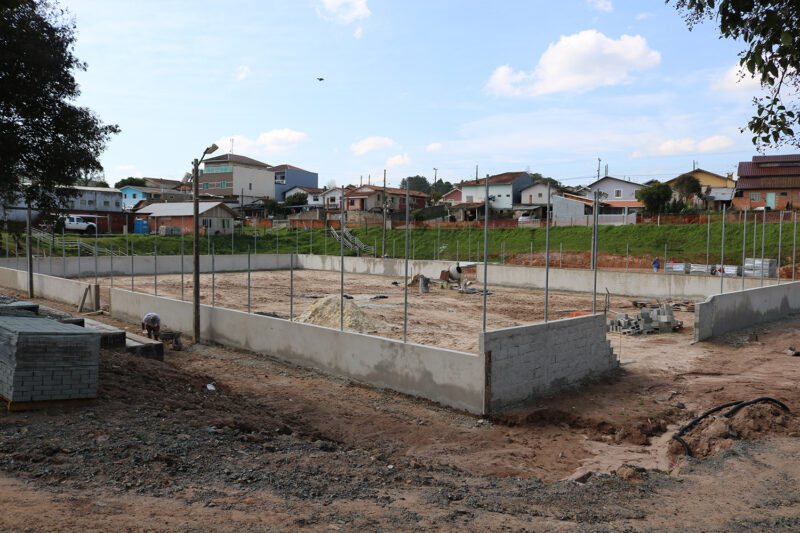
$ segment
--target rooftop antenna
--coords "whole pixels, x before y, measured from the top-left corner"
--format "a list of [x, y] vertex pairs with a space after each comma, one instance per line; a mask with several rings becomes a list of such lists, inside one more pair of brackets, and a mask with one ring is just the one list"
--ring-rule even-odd
[[697, 166], [697, 161], [695, 160], [693, 160], [693, 171], [696, 170]]
[[363, 184], [363, 175], [360, 175], [360, 186], [364, 185]]
[[607, 163], [605, 166], [605, 176], [609, 176], [609, 166]]
[[600, 179], [601, 163], [601, 158], [598, 157], [598, 164], [597, 173], [597, 177], [598, 181]]

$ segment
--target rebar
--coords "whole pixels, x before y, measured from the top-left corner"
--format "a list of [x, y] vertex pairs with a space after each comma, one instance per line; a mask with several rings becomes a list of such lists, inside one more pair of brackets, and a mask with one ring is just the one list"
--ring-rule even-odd
[[763, 288], [764, 278], [764, 262], [765, 244], [766, 212], [764, 209], [762, 217], [762, 229], [761, 252], [761, 279], [760, 284]]
[[157, 296], [157, 259], [158, 255], [157, 250], [157, 238], [158, 237], [154, 238], [154, 295]]
[[251, 259], [250, 255], [251, 251], [248, 245], [247, 264], [248, 269], [247, 274], [247, 292], [248, 314], [252, 313], [251, 312]]
[[184, 236], [182, 232], [181, 237], [181, 248], [180, 246], [181, 254], [181, 301], [185, 300], [184, 299]]
[[293, 283], [294, 261], [294, 248], [290, 247], [290, 322], [293, 321]]
[[546, 254], [545, 277], [545, 294], [544, 317], [544, 321], [548, 322], [549, 287], [549, 267], [550, 231], [550, 193], [551, 185], [548, 180], [547, 199], [547, 210], [546, 233]]
[[407, 320], [408, 298], [408, 272], [409, 250], [409, 180], [406, 180], [405, 221], [405, 243], [404, 266], [404, 303], [403, 326], [403, 342], [407, 343]]
[[726, 215], [726, 207], [723, 203], [722, 229], [721, 255], [720, 276], [720, 293], [721, 295], [724, 291], [725, 260], [724, 252], [725, 248], [725, 237]]
[[741, 276], [742, 280], [742, 292], [745, 288], [745, 273], [746, 251], [746, 236], [747, 214], [747, 209], [746, 207], [743, 216], [743, 228], [742, 261], [742, 272]]
[[216, 246], [212, 245], [211, 252], [212, 287], [212, 307], [216, 306], [215, 305], [215, 247]]
[[780, 285], [781, 279], [781, 268], [782, 260], [781, 262], [782, 240], [782, 232], [783, 212], [781, 209], [779, 217], [779, 231], [778, 248], [777, 271], [777, 284]]

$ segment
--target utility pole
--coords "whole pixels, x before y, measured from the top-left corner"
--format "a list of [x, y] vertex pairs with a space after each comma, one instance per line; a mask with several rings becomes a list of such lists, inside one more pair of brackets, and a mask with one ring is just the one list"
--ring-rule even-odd
[[384, 169], [383, 198], [382, 216], [383, 221], [382, 238], [382, 251], [381, 258], [385, 257], [386, 253], [386, 212], [388, 208], [388, 201], [386, 185], [386, 169]]
[[28, 298], [34, 298], [33, 273], [33, 262], [31, 244], [32, 237], [31, 220], [31, 209], [30, 202], [28, 202], [27, 209], [27, 215], [26, 220], [27, 224], [26, 231], [26, 247], [27, 267], [28, 289]]
[[598, 157], [598, 162], [597, 177], [598, 181], [600, 179], [601, 163], [601, 158]]

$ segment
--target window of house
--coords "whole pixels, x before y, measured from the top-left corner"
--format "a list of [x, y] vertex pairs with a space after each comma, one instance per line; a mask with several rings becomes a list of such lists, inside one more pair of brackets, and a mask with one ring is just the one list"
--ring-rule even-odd
[[354, 205], [354, 201], [355, 200], [351, 199], [349, 201], [349, 206], [354, 206], [355, 204]]
[[622, 196], [622, 190], [620, 189], [615, 189], [614, 192], [614, 197], [617, 198], [621, 198]]
[[115, 205], [116, 207], [120, 207], [120, 201], [115, 201]]
[[206, 218], [202, 218], [201, 221], [201, 225], [206, 228], [210, 226], [210, 219]]
[[318, 196], [314, 196], [312, 197], [314, 202], [318, 202], [319, 201], [319, 197]]
[[249, 189], [247, 190], [252, 190], [252, 182], [249, 183]]
[[110, 201], [106, 200], [104, 202], [104, 206], [108, 206], [110, 205]]
[[209, 183], [207, 182], [202, 184], [202, 188], [205, 190], [209, 189]]
[[227, 188], [227, 182], [225, 181], [221, 181], [220, 184], [220, 188]]
[[123, 198], [127, 199], [127, 194], [123, 194]]
[[81, 205], [84, 206], [86, 205], [86, 201], [85, 199], [81, 199]]
[[543, 193], [539, 192], [538, 194], [538, 198], [542, 198], [543, 197]]
[[787, 197], [788, 195], [788, 193], [786, 192], [781, 192], [780, 195], [782, 197]]
[[470, 203], [474, 201], [472, 195], [467, 195], [466, 198], [466, 202]]
[[760, 201], [761, 197], [761, 196], [760, 192], [752, 192], [749, 194], [750, 200], [750, 201], [755, 202], [756, 202]]
[[510, 194], [506, 194], [506, 197], [510, 197]]

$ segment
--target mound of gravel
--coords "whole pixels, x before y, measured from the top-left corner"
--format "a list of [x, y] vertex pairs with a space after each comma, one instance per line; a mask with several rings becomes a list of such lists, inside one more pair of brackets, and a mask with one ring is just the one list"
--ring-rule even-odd
[[[310, 308], [296, 319], [300, 322], [335, 328], [340, 328], [340, 297], [336, 295], [330, 295], [314, 302]], [[344, 299], [344, 329], [361, 333], [366, 333], [386, 331], [391, 329], [391, 325], [379, 320], [372, 320], [354, 303], [350, 300]]]

